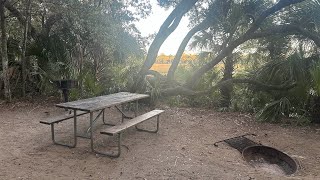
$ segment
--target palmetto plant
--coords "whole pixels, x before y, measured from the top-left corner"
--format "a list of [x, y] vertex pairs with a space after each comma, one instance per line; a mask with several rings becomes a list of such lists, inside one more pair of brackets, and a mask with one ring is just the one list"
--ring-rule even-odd
[[288, 116], [290, 112], [290, 109], [291, 105], [289, 99], [285, 97], [267, 104], [266, 105], [264, 108], [257, 113], [257, 118], [258, 116], [259, 120], [264, 121], [275, 122], [279, 120], [279, 118], [286, 116]]
[[256, 78], [266, 83], [271, 84], [288, 84], [294, 82], [297, 84], [295, 87], [287, 91], [272, 91], [268, 92], [271, 96], [270, 102], [265, 105], [258, 114], [258, 118], [263, 121], [275, 121], [282, 117], [289, 117], [291, 114], [306, 115], [310, 101], [310, 92], [314, 91], [314, 92], [318, 93], [320, 89], [320, 69], [318, 63], [314, 63], [318, 61], [317, 56], [312, 57], [304, 58], [302, 54], [296, 53], [290, 56], [284, 60], [279, 60], [277, 59], [269, 62], [260, 69], [255, 75]]
[[310, 92], [310, 97], [312, 97], [312, 100], [310, 104], [310, 110], [309, 110], [313, 121], [319, 123], [320, 121], [320, 62], [318, 62], [314, 64], [310, 71], [311, 77], [312, 89]]

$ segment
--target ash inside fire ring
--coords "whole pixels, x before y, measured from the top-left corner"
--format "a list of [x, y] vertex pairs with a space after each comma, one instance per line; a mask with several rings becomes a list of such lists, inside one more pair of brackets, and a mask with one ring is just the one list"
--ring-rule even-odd
[[296, 172], [297, 170], [297, 165], [296, 163], [291, 157], [284, 153], [278, 150], [271, 147], [260, 145], [253, 145], [255, 146], [250, 146], [244, 149], [242, 153], [244, 159], [250, 164], [254, 167], [265, 171], [273, 174], [284, 175], [290, 175]]

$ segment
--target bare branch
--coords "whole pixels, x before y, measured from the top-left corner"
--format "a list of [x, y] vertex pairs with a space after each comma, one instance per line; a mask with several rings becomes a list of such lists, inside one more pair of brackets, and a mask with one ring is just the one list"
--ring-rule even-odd
[[208, 19], [206, 19], [199, 24], [190, 30], [184, 38], [179, 47], [172, 63], [169, 69], [167, 78], [168, 78], [169, 82], [171, 80], [173, 80], [174, 76], [174, 72], [175, 72], [177, 68], [184, 51], [188, 43], [195, 33], [200, 32], [198, 31], [203, 30], [209, 27], [209, 23]]
[[[6, 1], [4, 4], [5, 7], [10, 11], [12, 15], [18, 19], [18, 21], [23, 25], [21, 26], [25, 26], [27, 21], [25, 19], [21, 13], [16, 9], [10, 1]], [[31, 36], [34, 40], [38, 35], [36, 30], [31, 24], [31, 22], [29, 22], [28, 26], [30, 27], [31, 31]]]
[[[57, 22], [57, 21], [62, 19], [62, 14], [55, 14], [49, 17], [44, 25], [44, 27], [41, 32], [42, 35], [48, 35], [52, 26]], [[6, 1], [4, 5], [10, 12], [13, 16], [17, 18], [17, 20], [22, 24], [20, 25], [25, 26], [27, 21], [26, 20], [24, 16], [16, 9], [10, 1]], [[30, 34], [33, 39], [35, 39], [39, 37], [39, 33], [32, 25], [30, 21], [28, 25], [29, 26], [31, 30], [31, 34]]]

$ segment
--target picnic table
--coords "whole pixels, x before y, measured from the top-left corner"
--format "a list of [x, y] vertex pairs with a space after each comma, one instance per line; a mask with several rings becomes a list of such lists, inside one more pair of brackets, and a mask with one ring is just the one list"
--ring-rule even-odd
[[[92, 151], [98, 154], [114, 157], [119, 157], [121, 150], [121, 132], [130, 127], [135, 126], [138, 130], [142, 131], [151, 132], [157, 132], [159, 127], [159, 116], [164, 110], [154, 110], [144, 114], [140, 116], [137, 116], [138, 100], [150, 97], [146, 94], [141, 94], [125, 92], [120, 92], [118, 93], [112, 94], [85, 99], [69, 102], [64, 103], [56, 104], [56, 107], [68, 109], [73, 111], [73, 113], [67, 116], [50, 118], [45, 120], [40, 121], [40, 123], [51, 125], [51, 129], [52, 139], [54, 143], [60, 145], [70, 147], [76, 147], [78, 137], [90, 139], [90, 145]], [[99, 133], [112, 136], [114, 135], [118, 135], [118, 154], [110, 153], [100, 152], [94, 149], [93, 126], [94, 124], [101, 115], [102, 115], [103, 124], [107, 125], [112, 126], [107, 128]], [[73, 145], [63, 144], [55, 141], [54, 125], [65, 120], [73, 118], [74, 122], [73, 139]], [[121, 124], [119, 125], [115, 125], [109, 124], [105, 122], [105, 109], [115, 106], [122, 115]], [[88, 136], [77, 135], [77, 117], [85, 114], [89, 114], [90, 125], [87, 132], [90, 135]], [[157, 116], [157, 129], [154, 131], [144, 130], [137, 127], [138, 124], [147, 120]], [[118, 106], [131, 102], [135, 102], [136, 106], [134, 111], [135, 117], [131, 117], [126, 115]], [[98, 111], [98, 115], [94, 118], [93, 113]], [[124, 122], [124, 119], [130, 119], [130, 121]]]

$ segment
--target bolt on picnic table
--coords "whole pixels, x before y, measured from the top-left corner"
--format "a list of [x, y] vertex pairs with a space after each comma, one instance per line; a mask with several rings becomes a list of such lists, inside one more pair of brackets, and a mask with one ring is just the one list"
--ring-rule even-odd
[[[126, 129], [132, 126], [136, 126], [137, 129], [140, 130], [136, 125], [157, 116], [157, 128], [155, 131], [141, 130], [144, 131], [157, 133], [159, 126], [159, 116], [164, 110], [154, 110], [140, 116], [137, 116], [138, 100], [150, 97], [146, 94], [141, 94], [125, 92], [120, 92], [118, 93], [86, 99], [70, 102], [58, 104], [56, 106], [61, 108], [65, 108], [73, 110], [73, 114], [66, 117], [60, 118], [53, 118], [46, 120], [39, 121], [41, 123], [51, 125], [51, 129], [52, 139], [55, 144], [70, 147], [76, 147], [77, 143], [77, 137], [90, 139], [91, 149], [95, 153], [112, 157], [119, 157], [121, 152], [121, 132]], [[112, 153], [108, 153], [100, 152], [94, 149], [93, 142], [93, 125], [102, 114], [102, 120], [105, 125], [111, 125], [105, 122], [105, 109], [115, 106], [118, 111], [122, 114], [121, 124], [117, 126], [110, 127], [101, 132], [101, 134], [113, 135], [117, 134], [118, 138], [118, 153], [114, 154]], [[74, 134], [73, 136], [74, 140], [72, 145], [69, 145], [56, 142], [54, 134], [54, 124], [58, 123], [71, 118], [75, 119], [74, 120]], [[89, 113], [90, 115], [90, 125], [87, 131], [89, 134], [89, 136], [82, 136], [77, 134], [77, 117]], [[117, 106], [126, 103], [133, 102], [136, 101], [135, 117], [130, 117], [124, 114], [124, 112]], [[98, 112], [96, 111], [100, 111], [97, 116], [93, 119], [93, 112]], [[124, 119], [129, 119], [131, 120], [123, 123]], [[113, 133], [107, 133], [111, 131]]]

